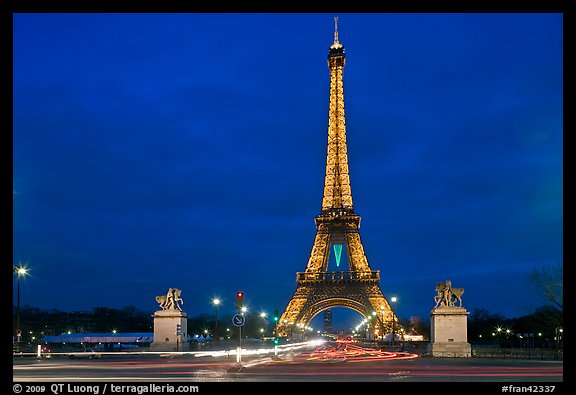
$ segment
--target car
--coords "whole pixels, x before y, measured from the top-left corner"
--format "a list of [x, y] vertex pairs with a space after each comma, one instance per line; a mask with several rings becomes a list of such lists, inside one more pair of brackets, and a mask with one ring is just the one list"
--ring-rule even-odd
[[100, 359], [102, 355], [101, 353], [95, 351], [95, 350], [91, 348], [87, 348], [83, 350], [83, 351], [71, 353], [68, 354], [70, 359]]
[[[47, 359], [51, 358], [51, 350], [47, 347], [43, 346], [31, 345], [25, 345], [20, 347], [15, 345], [13, 348], [13, 357], [36, 357], [47, 358]], [[38, 349], [41, 346], [40, 353]]]
[[42, 347], [40, 356], [43, 358], [49, 359], [51, 358], [51, 354], [52, 350], [50, 348], [46, 347]]

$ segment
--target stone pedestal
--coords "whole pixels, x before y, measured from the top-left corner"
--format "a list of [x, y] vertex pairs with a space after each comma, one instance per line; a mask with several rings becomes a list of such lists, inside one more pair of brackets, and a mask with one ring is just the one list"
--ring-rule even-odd
[[[189, 343], [187, 340], [187, 314], [179, 310], [161, 310], [155, 312], [153, 316], [154, 320], [154, 339], [150, 346], [150, 351], [189, 351]], [[178, 327], [180, 324], [180, 330]]]
[[431, 341], [428, 346], [428, 350], [431, 355], [435, 357], [471, 357], [471, 346], [467, 341], [467, 315], [469, 314], [464, 307], [447, 306], [434, 308], [431, 313]]

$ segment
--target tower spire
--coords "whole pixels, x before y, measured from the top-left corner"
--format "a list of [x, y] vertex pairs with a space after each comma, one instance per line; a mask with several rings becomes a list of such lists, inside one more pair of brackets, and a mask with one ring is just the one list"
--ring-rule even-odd
[[338, 43], [338, 16], [335, 16], [334, 19], [335, 27], [334, 38], [334, 42], [335, 44]]
[[348, 163], [346, 136], [346, 127], [344, 105], [343, 72], [346, 62], [344, 47], [338, 40], [338, 17], [334, 17], [335, 24], [334, 43], [330, 46], [328, 56], [328, 66], [330, 70], [330, 94], [328, 128], [328, 145], [324, 191], [322, 205], [322, 212], [326, 212], [332, 209], [342, 209], [353, 210]]
[[334, 33], [334, 42], [330, 47], [330, 49], [339, 49], [343, 48], [342, 44], [339, 43], [338, 34], [338, 16], [335, 16], [334, 19], [335, 28]]

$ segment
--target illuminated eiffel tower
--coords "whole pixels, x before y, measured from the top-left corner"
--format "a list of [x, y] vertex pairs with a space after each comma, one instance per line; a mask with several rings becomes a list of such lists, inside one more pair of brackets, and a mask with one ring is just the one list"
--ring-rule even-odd
[[[343, 70], [346, 62], [343, 45], [338, 41], [337, 17], [335, 17], [334, 43], [329, 47], [328, 64], [330, 71], [330, 96], [328, 130], [328, 145], [325, 180], [321, 212], [315, 218], [317, 232], [305, 272], [297, 272], [297, 289], [277, 324], [277, 335], [290, 337], [302, 335], [312, 318], [324, 310], [335, 307], [345, 307], [355, 310], [367, 319], [376, 335], [385, 333], [387, 328], [394, 327], [395, 315], [379, 286], [379, 271], [370, 269], [359, 234], [360, 216], [354, 212], [349, 173], [347, 151], [343, 87]], [[327, 271], [331, 248], [339, 266], [343, 246], [346, 249], [350, 271]]]

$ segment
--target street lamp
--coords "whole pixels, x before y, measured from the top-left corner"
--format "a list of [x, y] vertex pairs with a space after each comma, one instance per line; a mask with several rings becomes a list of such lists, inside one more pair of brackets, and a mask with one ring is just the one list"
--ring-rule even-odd
[[556, 347], [557, 349], [560, 348], [560, 344], [563, 339], [562, 340], [563, 334], [563, 328], [557, 328], [559, 327], [555, 328], [555, 333]]
[[[259, 315], [262, 320], [262, 323], [265, 328], [268, 329], [268, 325], [267, 314], [264, 312], [260, 312], [260, 314]], [[265, 330], [261, 330], [261, 332], [264, 332]]]
[[381, 332], [382, 330], [381, 337], [382, 342], [384, 339], [384, 331], [385, 313], [385, 307], [386, 306], [382, 305], [380, 307], [382, 315], [381, 325]]
[[21, 340], [20, 316], [20, 277], [29, 274], [26, 268], [22, 266], [17, 266], [19, 267], [13, 266], [13, 272], [17, 274], [17, 305], [16, 328], [16, 336], [18, 347]]
[[215, 327], [214, 336], [217, 342], [218, 338], [218, 307], [220, 303], [220, 301], [218, 298], [214, 298], [213, 301], [214, 307], [215, 305]]
[[[395, 334], [395, 325], [396, 315], [395, 310], [396, 309], [392, 308], [392, 334], [391, 343], [392, 349], [394, 348]], [[394, 305], [397, 301], [398, 300], [397, 297], [393, 297], [392, 296], [391, 301]]]
[[377, 326], [378, 322], [377, 313], [376, 311], [372, 311], [371, 316], [369, 316], [370, 320], [372, 318], [374, 318], [374, 322], [373, 327], [371, 334], [371, 338], [376, 341], [377, 339]]

